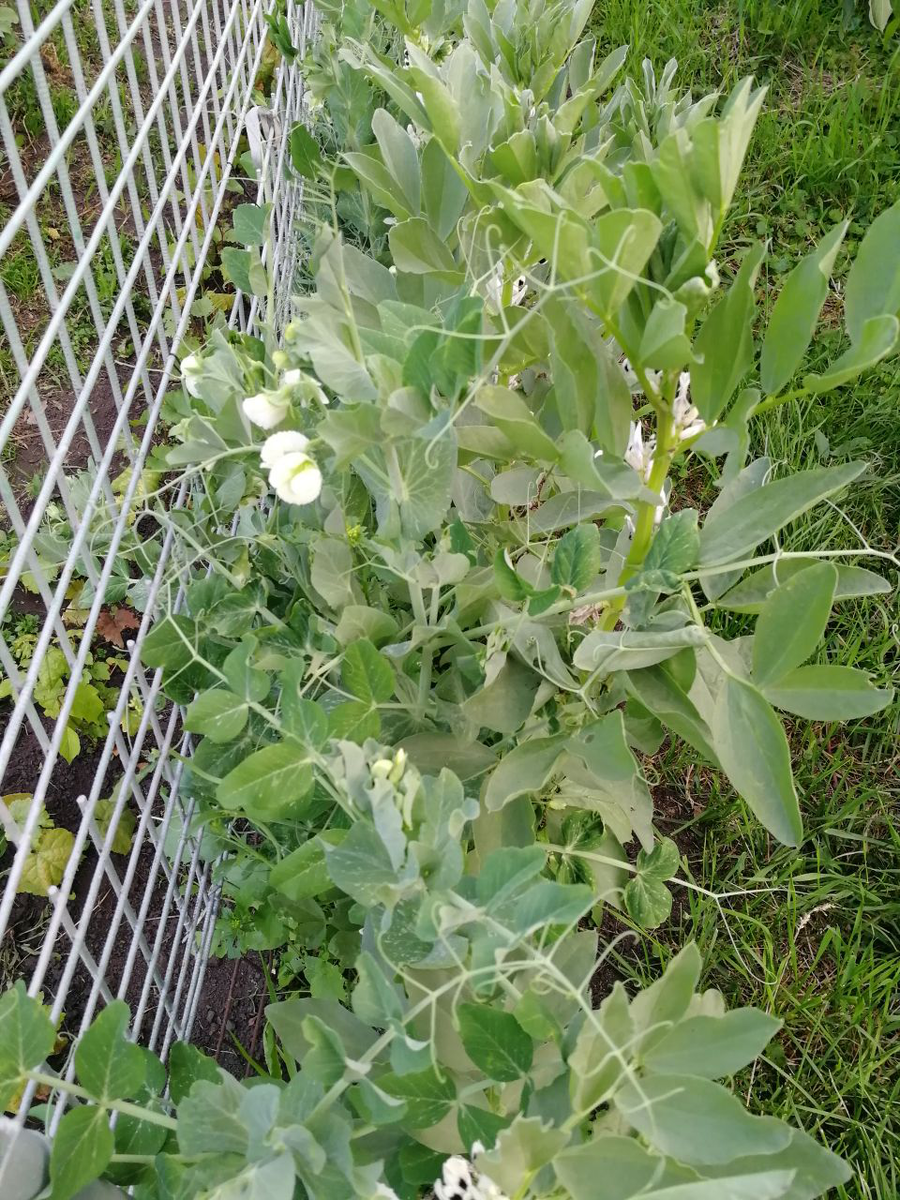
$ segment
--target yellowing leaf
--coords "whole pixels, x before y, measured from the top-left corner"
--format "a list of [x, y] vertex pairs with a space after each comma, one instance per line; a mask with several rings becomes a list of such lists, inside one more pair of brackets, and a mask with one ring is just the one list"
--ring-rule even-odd
[[26, 860], [17, 890], [18, 892], [47, 897], [50, 886], [58, 886], [61, 882], [74, 845], [74, 836], [67, 830], [54, 827], [44, 830], [36, 840]]

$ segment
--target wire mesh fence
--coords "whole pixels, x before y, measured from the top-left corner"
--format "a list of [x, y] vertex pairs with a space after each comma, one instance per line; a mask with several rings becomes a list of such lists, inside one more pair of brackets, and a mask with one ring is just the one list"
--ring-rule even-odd
[[[288, 297], [296, 259], [292, 231], [301, 193], [284, 171], [288, 132], [302, 111], [300, 74], [272, 52], [265, 19], [275, 0], [67, 0], [35, 6], [20, 0], [14, 37], [0, 48], [0, 315], [5, 343], [0, 349], [0, 721], [0, 817], [6, 842], [0, 919], [2, 987], [21, 977], [75, 1038], [101, 1005], [118, 996], [131, 1004], [134, 1036], [164, 1057], [173, 1040], [191, 1038], [216, 914], [217, 889], [191, 829], [192, 801], [181, 780], [192, 747], [176, 706], [162, 703], [158, 677], [141, 669], [140, 649], [164, 589], [170, 589], [177, 521], [146, 542], [134, 522], [146, 485], [147, 458], [161, 435], [160, 412], [178, 374], [177, 350], [210, 305], [203, 288], [223, 217], [235, 201], [264, 199], [273, 205], [271, 245], [278, 297]], [[223, 298], [232, 325], [253, 331], [261, 301], [232, 294]], [[294, 45], [302, 48], [311, 31], [312, 9], [287, 0], [285, 15]], [[183, 482], [170, 501], [175, 509], [189, 501], [189, 486]], [[271, 319], [283, 324], [285, 300]]]

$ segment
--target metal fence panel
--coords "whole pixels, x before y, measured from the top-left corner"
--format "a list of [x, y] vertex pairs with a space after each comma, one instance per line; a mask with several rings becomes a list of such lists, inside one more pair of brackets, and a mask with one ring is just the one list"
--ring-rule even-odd
[[[121, 593], [120, 548], [141, 503], [142, 471], [160, 432], [160, 407], [178, 375], [176, 352], [192, 323], [219, 225], [232, 198], [271, 201], [278, 308], [272, 321], [283, 324], [295, 261], [293, 224], [300, 193], [284, 172], [288, 131], [301, 115], [303, 92], [299, 71], [279, 60], [271, 83], [270, 112], [258, 104], [260, 75], [273, 68], [265, 18], [276, 0], [65, 0], [35, 5], [19, 0], [16, 41], [0, 60], [0, 313], [6, 347], [0, 346], [0, 551], [0, 660], [5, 696], [0, 702], [0, 817], [7, 842], [0, 916], [2, 986], [23, 975], [74, 1037], [89, 1024], [99, 1004], [124, 997], [132, 1007], [134, 1036], [164, 1056], [173, 1040], [191, 1037], [216, 913], [216, 889], [191, 828], [192, 799], [181, 791], [182, 761], [191, 751], [178, 707], [162, 702], [157, 675], [140, 667], [140, 647], [170, 586], [176, 524], [168, 526], [151, 577], [141, 585], [140, 603], [116, 606], [108, 597]], [[98, 739], [81, 735], [78, 755], [71, 756], [96, 669], [97, 628], [108, 631], [111, 610], [122, 622], [123, 643], [102, 694], [111, 700]], [[22, 892], [38, 871], [48, 820], [73, 837], [62, 880], [41, 897]], [[295, 46], [303, 47], [312, 23], [312, 8], [287, 0], [286, 15]], [[261, 301], [236, 295], [229, 315], [233, 325], [253, 330]], [[246, 146], [255, 154], [256, 179], [246, 178]], [[184, 506], [190, 490], [182, 483], [171, 506]]]

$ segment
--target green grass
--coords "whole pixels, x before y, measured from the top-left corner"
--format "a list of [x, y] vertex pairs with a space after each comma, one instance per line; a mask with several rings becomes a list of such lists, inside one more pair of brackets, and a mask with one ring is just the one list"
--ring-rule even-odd
[[[685, 887], [678, 892], [673, 918], [654, 935], [623, 948], [617, 960], [624, 975], [648, 981], [688, 936], [696, 937], [707, 960], [706, 984], [720, 988], [732, 1003], [754, 1003], [781, 1018], [785, 1025], [762, 1065], [737, 1083], [754, 1109], [798, 1121], [853, 1164], [857, 1176], [839, 1195], [856, 1200], [894, 1200], [900, 1192], [900, 793], [895, 761], [900, 705], [875, 718], [841, 728], [795, 722], [790, 731], [797, 783], [807, 836], [799, 852], [776, 847], [713, 771], [698, 768], [684, 748], [667, 747], [646, 768], [665, 815], [660, 827], [678, 841], [689, 865], [689, 882], [723, 900]], [[647, 56], [658, 70], [669, 57], [678, 58], [680, 81], [698, 94], [729, 87], [749, 73], [770, 86], [727, 235], [731, 254], [758, 236], [771, 240], [770, 285], [834, 222], [851, 217], [849, 247], [836, 269], [839, 278], [872, 217], [900, 196], [900, 37], [882, 38], [863, 21], [865, 5], [857, 5], [846, 25], [841, 0], [761, 0], [712, 4], [705, 0], [598, 0], [593, 25], [605, 47], [630, 42], [631, 71]], [[871, 461], [872, 471], [837, 507], [823, 506], [791, 529], [788, 548], [859, 546], [858, 530], [876, 550], [894, 550], [900, 521], [900, 368], [895, 361], [858, 386], [775, 410], [759, 424], [754, 449], [793, 469], [860, 456]], [[837, 607], [822, 658], [862, 667], [886, 683], [897, 664], [897, 606], [893, 596]], [[839, 297], [834, 298], [812, 352], [813, 361], [833, 356], [841, 341]], [[700, 468], [688, 482], [695, 497], [712, 484]], [[748, 632], [752, 624], [733, 617], [728, 633]]]

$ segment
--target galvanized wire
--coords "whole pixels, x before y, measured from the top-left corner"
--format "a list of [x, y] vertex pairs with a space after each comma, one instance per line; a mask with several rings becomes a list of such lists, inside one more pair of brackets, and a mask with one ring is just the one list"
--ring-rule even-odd
[[[240, 178], [245, 198], [272, 202], [271, 265], [277, 281], [275, 313], [261, 314], [258, 299], [235, 296], [230, 322], [251, 331], [264, 314], [278, 327], [285, 321], [296, 245], [292, 232], [300, 190], [285, 170], [289, 129], [302, 116], [303, 89], [299, 71], [283, 60], [277, 65], [255, 180], [246, 180], [242, 147], [260, 115], [256, 84], [267, 55], [266, 16], [277, 0], [91, 0], [59, 0], [35, 27], [28, 0], [18, 0], [20, 44], [0, 72], [0, 183], [13, 202], [0, 234], [0, 316], [13, 380], [0, 413], [0, 492], [10, 553], [0, 572], [0, 664], [12, 696], [1, 703], [0, 794], [21, 774], [27, 753], [41, 758], [27, 789], [33, 797], [21, 824], [0, 801], [0, 820], [9, 843], [0, 911], [0, 937], [15, 962], [15, 921], [23, 903], [19, 887], [50, 799], [54, 818], [75, 835], [63, 878], [44, 901], [42, 941], [21, 963], [31, 995], [42, 995], [55, 1020], [77, 1010], [66, 1031], [77, 1037], [102, 1004], [118, 995], [133, 1004], [133, 1035], [164, 1056], [174, 1039], [190, 1039], [214, 925], [218, 893], [192, 827], [193, 801], [182, 790], [183, 764], [192, 750], [177, 707], [162, 701], [159, 676], [142, 668], [139, 651], [161, 604], [171, 602], [170, 563], [178, 552], [176, 523], [167, 524], [153, 574], [145, 586], [139, 628], [124, 650], [126, 661], [105, 738], [95, 748], [91, 779], [60, 755], [124, 538], [140, 502], [142, 471], [158, 438], [161, 407], [178, 374], [176, 353], [188, 331], [226, 198]], [[55, 715], [48, 717], [36, 700], [51, 651], [62, 651], [68, 674]], [[28, 143], [13, 102], [26, 81], [46, 131]], [[17, 655], [11, 631], [24, 608], [38, 613], [39, 627], [30, 660]], [[51, 566], [41, 552], [53, 517], [67, 520], [72, 534], [63, 560]], [[51, 70], [58, 70], [60, 45], [76, 107], [58, 124]], [[286, 15], [295, 46], [303, 48], [312, 28], [312, 7], [287, 0]], [[13, 265], [24, 255], [35, 277], [34, 302], [9, 288]], [[74, 260], [64, 271], [53, 264], [51, 221], [63, 226]], [[24, 442], [44, 460], [32, 484], [16, 470], [16, 452]], [[125, 808], [137, 819], [132, 845], [125, 857], [112, 850]], [[65, 612], [74, 580], [84, 580], [89, 601], [74, 627]], [[112, 817], [101, 832], [94, 815], [115, 770]], [[114, 298], [100, 296], [98, 269], [114, 279]], [[84, 22], [90, 22], [94, 52], [86, 62], [83, 52]], [[105, 522], [102, 553], [95, 553], [97, 521]], [[183, 483], [171, 506], [181, 508], [190, 494]], [[89, 195], [83, 185], [87, 163], [93, 178]]]

